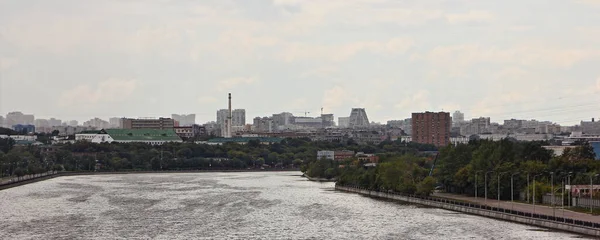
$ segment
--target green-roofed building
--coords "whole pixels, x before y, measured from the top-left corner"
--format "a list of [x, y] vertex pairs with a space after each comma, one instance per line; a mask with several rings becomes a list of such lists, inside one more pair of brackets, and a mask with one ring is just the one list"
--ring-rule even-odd
[[233, 138], [214, 138], [202, 143], [205, 143], [211, 145], [219, 145], [230, 142], [241, 144], [246, 144], [251, 140], [258, 140], [261, 144], [265, 144], [280, 143], [283, 139], [284, 138], [266, 137], [235, 137]]
[[182, 139], [177, 135], [173, 129], [103, 129], [95, 136], [92, 142], [97, 143], [107, 142], [109, 143], [114, 142], [121, 143], [140, 142], [149, 144], [154, 145], [161, 145], [167, 142], [182, 142]]

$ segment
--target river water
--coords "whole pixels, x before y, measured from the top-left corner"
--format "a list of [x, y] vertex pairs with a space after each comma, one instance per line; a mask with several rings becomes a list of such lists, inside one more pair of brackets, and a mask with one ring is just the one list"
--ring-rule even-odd
[[246, 173], [183, 173], [102, 175], [62, 177], [0, 191], [0, 239], [7, 239], [573, 239], [581, 237], [574, 234], [550, 231], [534, 227], [495, 220], [438, 209], [407, 205], [364, 197], [356, 194], [334, 191], [334, 184], [311, 182], [301, 177], [299, 172], [250, 172]]

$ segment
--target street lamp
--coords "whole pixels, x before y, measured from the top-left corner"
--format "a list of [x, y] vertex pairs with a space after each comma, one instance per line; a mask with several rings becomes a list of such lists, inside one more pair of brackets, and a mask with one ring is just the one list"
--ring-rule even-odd
[[[513, 179], [515, 175], [519, 174], [519, 172], [518, 172], [511, 174], [511, 210], [514, 210], [514, 194], [513, 190], [514, 186], [514, 182]], [[528, 190], [529, 192], [529, 189]]]
[[477, 181], [478, 173], [483, 171], [476, 171], [475, 174], [475, 198], [477, 201], [478, 195], [478, 188]]
[[571, 198], [572, 187], [570, 181], [571, 176], [572, 172], [569, 172], [568, 176], [566, 177], [568, 177], [567, 184], [569, 185], [568, 200], [568, 207], [570, 208], [572, 206], [571, 203], [572, 199]]
[[537, 176], [541, 176], [543, 174], [536, 174], [538, 175], [534, 175], [533, 178], [533, 207], [532, 218], [534, 213], [535, 215], [535, 195], [536, 197], [535, 191], [536, 187], [535, 186], [535, 179]]
[[497, 179], [498, 177], [497, 184], [497, 194], [498, 204], [498, 208], [500, 208], [500, 178], [502, 174], [507, 173], [505, 172], [500, 172], [499, 174], [498, 172]]
[[589, 190], [590, 194], [590, 214], [594, 215], [593, 214], [593, 178], [598, 176], [600, 174], [591, 174], [590, 177], [590, 192]]
[[488, 173], [492, 173], [494, 171], [487, 171], [485, 174], [485, 187], [484, 185], [485, 197], [484, 202], [487, 206], [487, 175]]
[[553, 211], [553, 217], [555, 217], [555, 205], [554, 200], [555, 202], [554, 193], [554, 184], [553, 182], [554, 172], [549, 172], [551, 175], [551, 204]]

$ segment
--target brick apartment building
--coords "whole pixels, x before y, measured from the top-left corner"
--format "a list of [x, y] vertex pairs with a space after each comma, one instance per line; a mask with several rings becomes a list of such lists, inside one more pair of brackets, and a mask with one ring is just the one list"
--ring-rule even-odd
[[424, 113], [412, 113], [412, 141], [415, 142], [425, 144], [432, 144], [439, 147], [448, 145], [450, 142], [450, 138], [451, 122], [450, 113], [446, 112], [426, 112]]
[[169, 129], [173, 129], [175, 125], [175, 121], [173, 119], [169, 118], [147, 119], [137, 119], [121, 118], [121, 127], [124, 129], [162, 129], [164, 130]]

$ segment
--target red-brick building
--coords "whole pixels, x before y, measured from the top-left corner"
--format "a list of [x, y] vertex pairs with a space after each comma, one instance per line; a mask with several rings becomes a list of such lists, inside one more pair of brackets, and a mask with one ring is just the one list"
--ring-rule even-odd
[[415, 142], [425, 144], [432, 144], [439, 147], [448, 145], [450, 142], [450, 138], [451, 120], [449, 112], [427, 112], [423, 113], [412, 113], [412, 141]]

